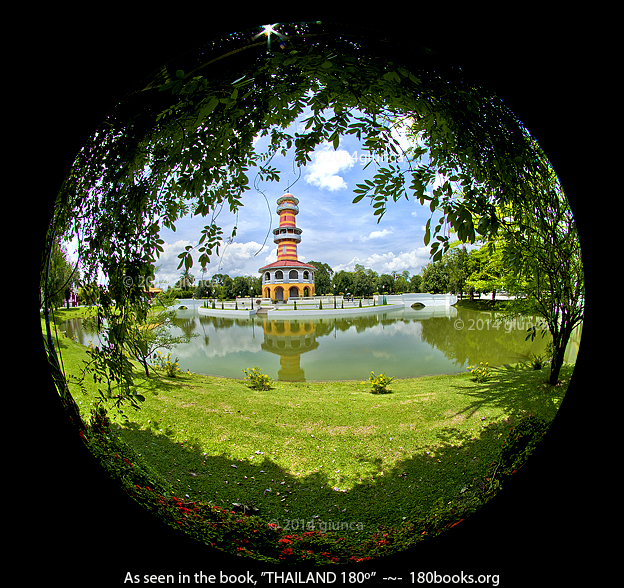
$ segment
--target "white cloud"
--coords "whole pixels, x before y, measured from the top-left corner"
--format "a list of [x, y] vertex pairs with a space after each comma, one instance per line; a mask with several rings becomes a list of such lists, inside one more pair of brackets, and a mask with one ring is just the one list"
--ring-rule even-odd
[[[257, 267], [251, 271], [246, 267], [248, 262], [253, 259], [262, 247], [262, 245], [254, 241], [243, 243], [234, 242], [230, 244], [224, 243], [220, 243], [218, 259], [216, 255], [214, 260], [207, 269], [206, 278], [216, 273], [227, 274], [233, 276], [253, 273], [255, 275]], [[253, 266], [262, 266], [258, 262]]]
[[393, 233], [394, 231], [393, 227], [390, 227], [390, 230], [386, 229], [373, 231], [367, 236], [361, 236], [359, 240], [363, 242], [373, 239], [377, 239], [382, 238]]
[[343, 178], [339, 173], [350, 169], [355, 164], [349, 152], [343, 149], [334, 150], [332, 144], [325, 143], [318, 147], [312, 155], [312, 163], [307, 166], [306, 182], [315, 186], [333, 191], [339, 190], [348, 187]]
[[391, 252], [380, 254], [375, 253], [366, 258], [362, 263], [365, 267], [369, 267], [379, 273], [390, 273], [393, 271], [401, 272], [408, 269], [411, 273], [416, 273], [421, 267], [429, 262], [430, 253], [429, 248], [424, 246], [415, 249], [409, 252], [402, 252], [397, 255]]
[[348, 263], [344, 264], [340, 264], [336, 266], [332, 267], [332, 268], [336, 273], [340, 271], [353, 271], [356, 264], [362, 263], [361, 262], [361, 260], [357, 257], [353, 257]]
[[402, 252], [398, 254], [391, 252], [380, 254], [375, 253], [363, 259], [355, 255], [348, 263], [338, 265], [332, 268], [336, 273], [342, 270], [349, 271], [354, 271], [355, 265], [359, 264], [371, 269], [379, 274], [388, 274], [393, 271], [402, 272], [407, 269], [412, 274], [418, 273], [423, 266], [429, 263], [430, 252], [428, 247], [423, 246], [415, 249], [409, 252]]
[[177, 256], [184, 251], [186, 246], [192, 245], [191, 241], [181, 239], [172, 243], [165, 242], [162, 246], [164, 250], [154, 264], [160, 267], [156, 274], [155, 281], [157, 286], [166, 288], [167, 284], [172, 285], [179, 279], [182, 269], [178, 270], [177, 267], [180, 261]]
[[[230, 244], [220, 242], [218, 256], [215, 250], [211, 256], [210, 262], [202, 278], [208, 279], [216, 273], [227, 274], [231, 276], [244, 275], [256, 275], [258, 267], [266, 264], [260, 262], [261, 258], [256, 256], [262, 245], [254, 241], [243, 243], [234, 242]], [[177, 269], [179, 262], [178, 255], [183, 252], [186, 246], [194, 244], [187, 240], [179, 240], [172, 243], [165, 243], [160, 258], [156, 264], [161, 266], [156, 275], [156, 283], [161, 287], [169, 285], [173, 286], [184, 269]], [[191, 274], [195, 276], [196, 280], [202, 279], [201, 268], [197, 261], [199, 256], [198, 251], [192, 251], [194, 263], [190, 270]], [[265, 258], [274, 261], [275, 254], [272, 252]]]

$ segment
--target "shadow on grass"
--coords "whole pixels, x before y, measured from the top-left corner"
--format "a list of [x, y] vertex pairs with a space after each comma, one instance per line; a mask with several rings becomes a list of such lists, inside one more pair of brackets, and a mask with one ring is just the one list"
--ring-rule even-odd
[[451, 384], [452, 388], [469, 399], [467, 406], [457, 413], [470, 417], [477, 412], [491, 407], [495, 407], [503, 410], [509, 414], [518, 417], [529, 413], [538, 414], [546, 420], [552, 420], [557, 412], [574, 369], [574, 365], [566, 365], [562, 367], [560, 375], [560, 385], [550, 387], [547, 383], [549, 368], [534, 370], [526, 365], [521, 364], [516, 366], [503, 366], [491, 369], [492, 375], [487, 382], [475, 385]]
[[502, 422], [485, 425], [471, 438], [457, 432], [452, 426], [444, 429], [438, 434], [440, 445], [428, 452], [424, 451], [399, 462], [390, 469], [383, 468], [381, 462], [358, 456], [369, 468], [366, 478], [347, 491], [331, 487], [326, 474], [320, 471], [304, 476], [297, 476], [278, 465], [267, 455], [254, 455], [254, 459], [236, 460], [227, 455], [207, 455], [197, 441], [174, 442], [158, 431], [159, 422], [152, 422], [153, 429], [142, 429], [132, 423], [125, 426], [121, 436], [164, 478], [172, 485], [176, 496], [232, 509], [235, 503], [247, 506], [251, 512], [265, 521], [276, 523], [286, 531], [299, 532], [306, 530], [333, 531], [344, 538], [355, 549], [360, 542], [380, 530], [396, 527], [407, 521], [414, 522], [425, 519], [436, 505], [462, 500], [481, 484], [487, 469], [498, 454], [509, 424]]

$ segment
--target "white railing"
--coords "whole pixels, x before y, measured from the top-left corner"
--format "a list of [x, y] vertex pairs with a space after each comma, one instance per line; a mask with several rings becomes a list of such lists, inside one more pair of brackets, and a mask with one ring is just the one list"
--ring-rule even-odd
[[[386, 294], [385, 297], [388, 304], [402, 304], [409, 306], [417, 302], [419, 302], [427, 306], [449, 306], [457, 302], [457, 296], [453, 294], [439, 294], [417, 293], [406, 293], [408, 294], [394, 295]], [[377, 297], [378, 304], [383, 302], [384, 296], [385, 295], [381, 294]]]
[[247, 310], [252, 308], [256, 308], [258, 305], [257, 301], [260, 300], [260, 304], [269, 305], [271, 304], [271, 298], [249, 297], [244, 298], [240, 297], [235, 300], [222, 301], [217, 299], [204, 299], [202, 306], [205, 305], [209, 308], [212, 308], [212, 304], [214, 301], [215, 308], [220, 309], [222, 304], [224, 309], [235, 309], [238, 305], [238, 308]]

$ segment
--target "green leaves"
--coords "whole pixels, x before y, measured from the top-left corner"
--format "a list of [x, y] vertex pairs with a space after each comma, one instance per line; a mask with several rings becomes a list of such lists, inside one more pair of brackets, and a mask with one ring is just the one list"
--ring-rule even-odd
[[[77, 219], [80, 240], [87, 245], [91, 275], [103, 271], [113, 286], [123, 278], [115, 275], [115, 267], [130, 267], [136, 276], [147, 276], [164, 243], [156, 233], [145, 236], [144, 229], [154, 219], [175, 231], [175, 222], [189, 211], [210, 218], [222, 205], [236, 211], [242, 204], [241, 193], [249, 188], [249, 169], [255, 166], [260, 180], [279, 181], [279, 171], [269, 165], [271, 156], [294, 147], [296, 164], [305, 165], [316, 147], [328, 141], [337, 151], [343, 135], [354, 135], [370, 157], [364, 169], [374, 170], [373, 176], [354, 187], [353, 204], [369, 197], [373, 215], [380, 221], [391, 201], [413, 194], [433, 215], [443, 210], [445, 223], [453, 227], [462, 241], [474, 241], [477, 234], [486, 237], [501, 228], [491, 203], [523, 208], [544, 168], [540, 148], [498, 97], [463, 80], [461, 72], [445, 68], [435, 59], [422, 56], [422, 79], [392, 61], [372, 58], [341, 35], [326, 38], [321, 46], [302, 35], [293, 35], [288, 41], [288, 52], [274, 51], [244, 70], [230, 69], [227, 56], [209, 78], [197, 74], [197, 55], [180, 57], [175, 72], [164, 67], [138, 93], [112, 111], [79, 152], [59, 196], [57, 226], [68, 226]], [[198, 244], [180, 253], [178, 268], [191, 269], [195, 249], [203, 266], [221, 243], [221, 231], [212, 223], [203, 228]], [[392, 157], [404, 154], [391, 129], [395, 120], [409, 115], [413, 123], [408, 135], [418, 142], [401, 168]], [[423, 239], [436, 260], [449, 245], [440, 222], [433, 229], [428, 221]], [[118, 288], [107, 295], [125, 310], [129, 296], [141, 296], [141, 290]], [[292, 137], [285, 132], [305, 109], [312, 114], [304, 121], [305, 131]], [[254, 151], [253, 137], [270, 135], [271, 143], [265, 154]], [[448, 179], [432, 195], [427, 193], [438, 173]], [[109, 358], [118, 376], [121, 358]], [[462, 188], [454, 195], [451, 183], [461, 180]]]
[[424, 246], [428, 246], [431, 239], [430, 228], [431, 218], [427, 220], [426, 225], [424, 239]]
[[364, 184], [356, 184], [356, 189], [353, 190], [354, 193], [359, 194], [352, 201], [352, 203], [356, 203], [362, 200], [364, 196], [366, 196], [369, 191], [374, 187], [374, 183], [370, 180], [366, 179]]
[[398, 82], [402, 81], [398, 74], [394, 71], [389, 71], [391, 72], [388, 72], [382, 76], [384, 80], [389, 81], [394, 81]]
[[200, 121], [213, 112], [219, 103], [219, 99], [213, 96], [203, 101], [203, 105], [200, 109], [198, 113], [198, 121]]

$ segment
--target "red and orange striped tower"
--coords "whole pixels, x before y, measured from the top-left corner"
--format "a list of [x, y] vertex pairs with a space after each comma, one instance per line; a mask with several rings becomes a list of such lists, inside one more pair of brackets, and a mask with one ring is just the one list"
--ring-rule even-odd
[[298, 205], [299, 201], [291, 194], [288, 193], [277, 200], [278, 207], [277, 212], [280, 217], [280, 223], [278, 228], [273, 230], [274, 235], [274, 241], [278, 246], [278, 261], [298, 261], [297, 256], [297, 245], [301, 240], [302, 229], [296, 227], [295, 218], [299, 211]]
[[277, 261], [261, 268], [257, 271], [263, 273], [262, 286], [263, 297], [286, 302], [289, 298], [308, 297], [314, 296], [314, 273], [317, 267], [298, 261], [297, 250], [297, 245], [301, 240], [302, 230], [296, 226], [295, 218], [299, 211], [298, 205], [299, 201], [292, 194], [287, 193], [277, 200], [278, 207], [277, 211], [280, 216], [280, 222], [279, 227], [273, 230], [274, 236], [274, 241], [277, 245]]

